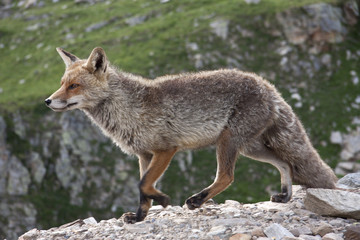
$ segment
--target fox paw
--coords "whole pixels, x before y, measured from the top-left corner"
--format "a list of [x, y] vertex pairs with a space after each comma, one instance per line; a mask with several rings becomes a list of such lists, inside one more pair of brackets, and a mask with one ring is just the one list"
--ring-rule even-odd
[[130, 212], [126, 213], [125, 212], [122, 216], [124, 222], [129, 224], [133, 224], [137, 222], [137, 220], [136, 213]]
[[203, 204], [203, 199], [200, 195], [197, 195], [193, 196], [187, 199], [186, 202], [187, 207], [191, 210], [195, 210], [193, 209], [198, 208]]
[[157, 195], [148, 195], [147, 197], [152, 199], [165, 208], [169, 205], [170, 201], [170, 197], [168, 195], [164, 194], [161, 194]]
[[274, 202], [285, 203], [289, 201], [291, 197], [289, 194], [285, 193], [277, 193], [279, 194], [275, 194], [271, 196], [271, 201]]

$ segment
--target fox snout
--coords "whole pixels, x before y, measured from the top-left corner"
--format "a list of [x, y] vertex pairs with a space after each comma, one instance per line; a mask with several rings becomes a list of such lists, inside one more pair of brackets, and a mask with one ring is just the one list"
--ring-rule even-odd
[[45, 104], [48, 106], [51, 104], [52, 100], [48, 98], [45, 100]]
[[54, 111], [60, 112], [70, 110], [77, 108], [82, 104], [80, 104], [84, 98], [80, 95], [77, 96], [74, 96], [68, 99], [64, 100], [59, 99], [57, 98], [53, 99], [50, 97], [45, 100], [45, 104]]

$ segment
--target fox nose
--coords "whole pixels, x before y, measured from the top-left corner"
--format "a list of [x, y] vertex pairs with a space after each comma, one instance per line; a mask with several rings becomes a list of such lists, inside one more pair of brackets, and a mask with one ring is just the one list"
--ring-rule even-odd
[[50, 105], [52, 101], [51, 99], [46, 99], [45, 101], [46, 105]]

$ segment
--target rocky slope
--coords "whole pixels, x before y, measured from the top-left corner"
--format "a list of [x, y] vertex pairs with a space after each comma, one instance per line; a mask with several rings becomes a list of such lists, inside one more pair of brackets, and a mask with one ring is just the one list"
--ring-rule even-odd
[[[18, 239], [23, 240], [50, 239], [197, 239], [264, 240], [274, 239], [279, 240], [339, 240], [346, 239], [353, 240], [360, 239], [360, 186], [360, 172], [349, 181], [342, 185], [351, 188], [356, 192], [348, 192], [341, 190], [308, 189], [307, 192], [299, 186], [293, 186], [294, 195], [291, 201], [285, 204], [269, 202], [261, 202], [254, 204], [242, 204], [236, 201], [228, 200], [223, 204], [216, 204], [210, 201], [200, 208], [192, 211], [185, 206], [169, 206], [165, 209], [160, 206], [153, 206], [144, 222], [133, 224], [124, 224], [121, 218], [115, 218], [98, 222], [92, 217], [83, 220], [79, 220], [47, 230], [34, 229], [26, 233]], [[343, 204], [342, 209], [331, 217], [325, 217], [305, 209], [314, 206], [308, 191], [330, 192], [334, 194], [324, 198], [314, 207], [321, 209], [329, 203], [334, 209]], [[341, 196], [342, 201], [336, 202], [333, 196]], [[327, 210], [317, 210], [321, 214], [328, 215]], [[348, 215], [349, 209], [353, 215]], [[349, 201], [343, 205], [345, 199]], [[336, 217], [340, 215], [345, 218]], [[357, 188], [353, 189], [355, 184]]]
[[[64, 65], [54, 49], [60, 45], [84, 58], [94, 46], [101, 46], [107, 51], [110, 61], [127, 71], [152, 77], [172, 73], [221, 68], [236, 68], [260, 74], [275, 84], [303, 121], [314, 144], [324, 159], [341, 175], [360, 170], [359, 120], [360, 98], [359, 92], [360, 46], [358, 1], [351, 0], [297, 1], [278, 0], [274, 1], [199, 1], [122, 1], [102, 0], [78, 1], [2, 0], [0, 4], [0, 144], [0, 238], [15, 239], [24, 232], [33, 228], [46, 229], [79, 218], [94, 217], [99, 220], [120, 216], [125, 211], [135, 210], [138, 196], [137, 186], [138, 174], [136, 159], [123, 154], [91, 124], [81, 112], [74, 112], [61, 114], [50, 112], [41, 102], [58, 87]], [[179, 153], [158, 186], [172, 197], [172, 205], [181, 205], [186, 198], [211, 183], [215, 175], [216, 164], [214, 148], [201, 151]], [[227, 199], [235, 199], [240, 202], [254, 202], [264, 200], [275, 191], [279, 190], [279, 174], [274, 168], [242, 158], [237, 164], [235, 183], [215, 200], [222, 203]]]

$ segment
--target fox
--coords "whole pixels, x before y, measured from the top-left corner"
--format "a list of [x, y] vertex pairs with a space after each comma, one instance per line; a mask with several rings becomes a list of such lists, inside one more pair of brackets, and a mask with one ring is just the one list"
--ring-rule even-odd
[[180, 151], [198, 149], [215, 145], [217, 164], [216, 177], [211, 185], [186, 199], [185, 204], [191, 210], [198, 208], [231, 185], [234, 180], [235, 163], [240, 155], [273, 165], [280, 172], [281, 188], [280, 192], [271, 196], [270, 200], [274, 202], [287, 203], [292, 197], [292, 181], [309, 188], [323, 188], [334, 189], [337, 178], [333, 171], [321, 158], [313, 146], [302, 124], [290, 106], [271, 83], [258, 75], [236, 69], [224, 69], [162, 76], [154, 79], [149, 79], [122, 71], [111, 65], [102, 47], [95, 47], [87, 59], [81, 59], [61, 48], [56, 49], [65, 64], [65, 72], [61, 79], [61, 87], [45, 100], [45, 104], [54, 111], [59, 112], [80, 109], [125, 153], [137, 156], [139, 164], [140, 180], [138, 187], [140, 193], [139, 205], [136, 212], [123, 213], [124, 223], [136, 223], [144, 220], [154, 200], [165, 208], [170, 204], [170, 197], [156, 188], [156, 183], [166, 170], [173, 156]]

